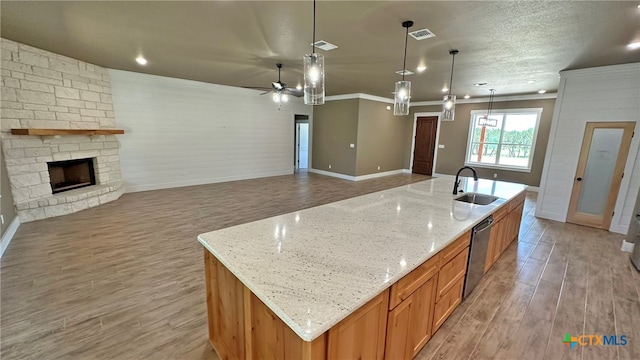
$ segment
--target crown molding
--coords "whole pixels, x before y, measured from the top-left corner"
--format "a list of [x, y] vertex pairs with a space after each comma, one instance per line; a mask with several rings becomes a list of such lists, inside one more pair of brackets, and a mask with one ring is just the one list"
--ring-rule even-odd
[[[557, 97], [557, 93], [546, 93], [544, 94], [534, 94], [514, 95], [500, 96], [494, 97], [493, 102], [501, 102], [514, 101], [531, 100], [550, 99], [554, 99]], [[480, 98], [460, 99], [456, 99], [456, 105], [460, 104], [481, 103], [489, 102], [489, 97], [484, 97]], [[442, 105], [442, 100], [438, 100], [436, 101], [432, 101], [412, 102], [410, 107], [420, 106]]]
[[375, 101], [384, 103], [393, 104], [395, 100], [391, 99], [382, 97], [363, 93], [354, 93], [352, 94], [348, 94], [329, 96], [325, 96], [325, 101], [347, 100], [350, 99], [363, 99]]
[[[354, 99], [365, 99], [390, 104], [394, 103], [393, 99], [361, 93], [355, 93], [349, 94], [327, 96], [325, 97], [325, 101], [332, 101]], [[557, 97], [557, 93], [546, 93], [544, 94], [535, 94], [513, 95], [502, 96], [494, 97], [494, 102], [516, 101], [529, 100], [554, 99]], [[483, 97], [481, 98], [459, 99], [456, 100], [456, 104], [483, 103], [489, 102], [489, 97]], [[411, 102], [411, 107], [422, 106], [442, 105], [442, 100], [431, 101]]]

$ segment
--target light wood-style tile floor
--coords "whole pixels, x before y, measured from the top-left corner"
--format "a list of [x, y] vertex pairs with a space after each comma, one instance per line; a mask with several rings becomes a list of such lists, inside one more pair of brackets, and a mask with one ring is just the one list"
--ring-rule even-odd
[[[207, 340], [206, 314], [202, 250], [195, 237], [200, 233], [427, 179], [423, 176], [401, 175], [359, 182], [352, 182], [311, 174], [302, 174], [219, 184], [127, 194], [118, 201], [71, 215], [22, 225], [0, 263], [0, 359], [217, 359]], [[534, 218], [535, 194], [528, 194], [519, 243], [514, 243], [420, 353], [417, 359], [619, 359], [640, 359], [640, 276], [630, 264], [627, 254], [619, 251], [622, 235]], [[616, 347], [578, 347], [571, 350], [561, 342], [566, 332], [571, 334], [628, 335], [629, 345]]]

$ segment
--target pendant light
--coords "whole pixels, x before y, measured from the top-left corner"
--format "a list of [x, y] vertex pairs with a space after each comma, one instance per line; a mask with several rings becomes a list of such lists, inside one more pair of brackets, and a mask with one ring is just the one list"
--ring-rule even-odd
[[316, 1], [314, 0], [313, 3], [313, 34], [312, 53], [304, 55], [303, 59], [304, 71], [304, 104], [309, 105], [323, 105], [325, 101], [324, 72], [324, 56], [320, 54], [315, 53], [315, 32], [316, 10]]
[[413, 21], [406, 21], [401, 24], [406, 29], [405, 40], [404, 56], [402, 77], [401, 81], [396, 82], [395, 86], [394, 109], [394, 115], [399, 116], [404, 115], [408, 115], [409, 111], [411, 91], [411, 81], [404, 81], [406, 70], [406, 55], [407, 51], [408, 31], [409, 27], [413, 26]]
[[491, 112], [493, 105], [493, 101], [495, 89], [490, 89], [491, 93], [489, 99], [488, 112], [482, 117], [478, 120], [478, 126], [481, 126], [480, 138], [479, 139], [478, 149], [477, 162], [481, 162], [484, 151], [485, 143], [486, 127], [497, 127], [497, 119], [490, 119]]
[[448, 52], [452, 56], [451, 75], [449, 85], [449, 90], [448, 95], [444, 95], [443, 102], [442, 116], [441, 121], [454, 121], [455, 113], [456, 96], [451, 94], [454, 69], [455, 55], [459, 53], [459, 51], [454, 49]]

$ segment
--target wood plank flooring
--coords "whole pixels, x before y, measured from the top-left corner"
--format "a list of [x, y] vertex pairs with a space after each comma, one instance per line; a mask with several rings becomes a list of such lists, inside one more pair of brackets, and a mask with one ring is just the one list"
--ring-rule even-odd
[[[618, 250], [624, 236], [595, 229], [534, 218], [536, 193], [528, 193], [518, 242], [511, 245], [472, 293], [457, 309], [416, 358], [421, 360], [439, 359], [640, 359], [640, 276], [630, 263], [628, 254]], [[565, 333], [575, 336], [583, 334], [610, 335], [627, 335], [629, 343], [625, 346], [578, 346], [573, 349], [562, 343]]]
[[[130, 194], [126, 194], [118, 201], [71, 215], [23, 224], [0, 262], [0, 359], [218, 359], [207, 340], [204, 276], [201, 248], [195, 237], [200, 233], [427, 179], [416, 175], [400, 175], [358, 182], [353, 182], [311, 174], [304, 174]], [[619, 252], [622, 236], [604, 231], [534, 218], [535, 194], [528, 194], [519, 242], [511, 245], [472, 293], [456, 310], [420, 353], [418, 359], [640, 359], [640, 275], [630, 264], [627, 253]], [[566, 332], [574, 336], [584, 333], [627, 335], [629, 342], [627, 346], [569, 348], [561, 342]]]
[[428, 179], [422, 175], [405, 174], [355, 182], [313, 174], [303, 174], [127, 194], [117, 201], [74, 214], [21, 225], [0, 263], [0, 359], [213, 359], [217, 358], [208, 343], [202, 247], [195, 238], [201, 233]]

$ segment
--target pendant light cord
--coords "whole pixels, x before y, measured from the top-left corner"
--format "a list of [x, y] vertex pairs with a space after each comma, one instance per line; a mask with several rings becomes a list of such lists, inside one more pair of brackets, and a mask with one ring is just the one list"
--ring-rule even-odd
[[408, 38], [408, 32], [409, 28], [407, 25], [406, 30], [405, 41], [404, 56], [403, 67], [402, 80], [403, 82], [405, 78], [406, 66], [407, 48]]
[[452, 86], [452, 82], [454, 71], [454, 67], [455, 57], [456, 53], [452, 53], [452, 59], [451, 74], [450, 79], [448, 96], [451, 96]]
[[491, 95], [490, 93], [489, 103], [487, 119], [489, 119], [489, 117], [491, 114], [492, 109], [493, 105], [493, 101], [494, 97], [495, 89], [490, 89]]
[[314, 0], [313, 3], [313, 37], [312, 50], [312, 54], [315, 54], [315, 42], [316, 24], [316, 0]]

